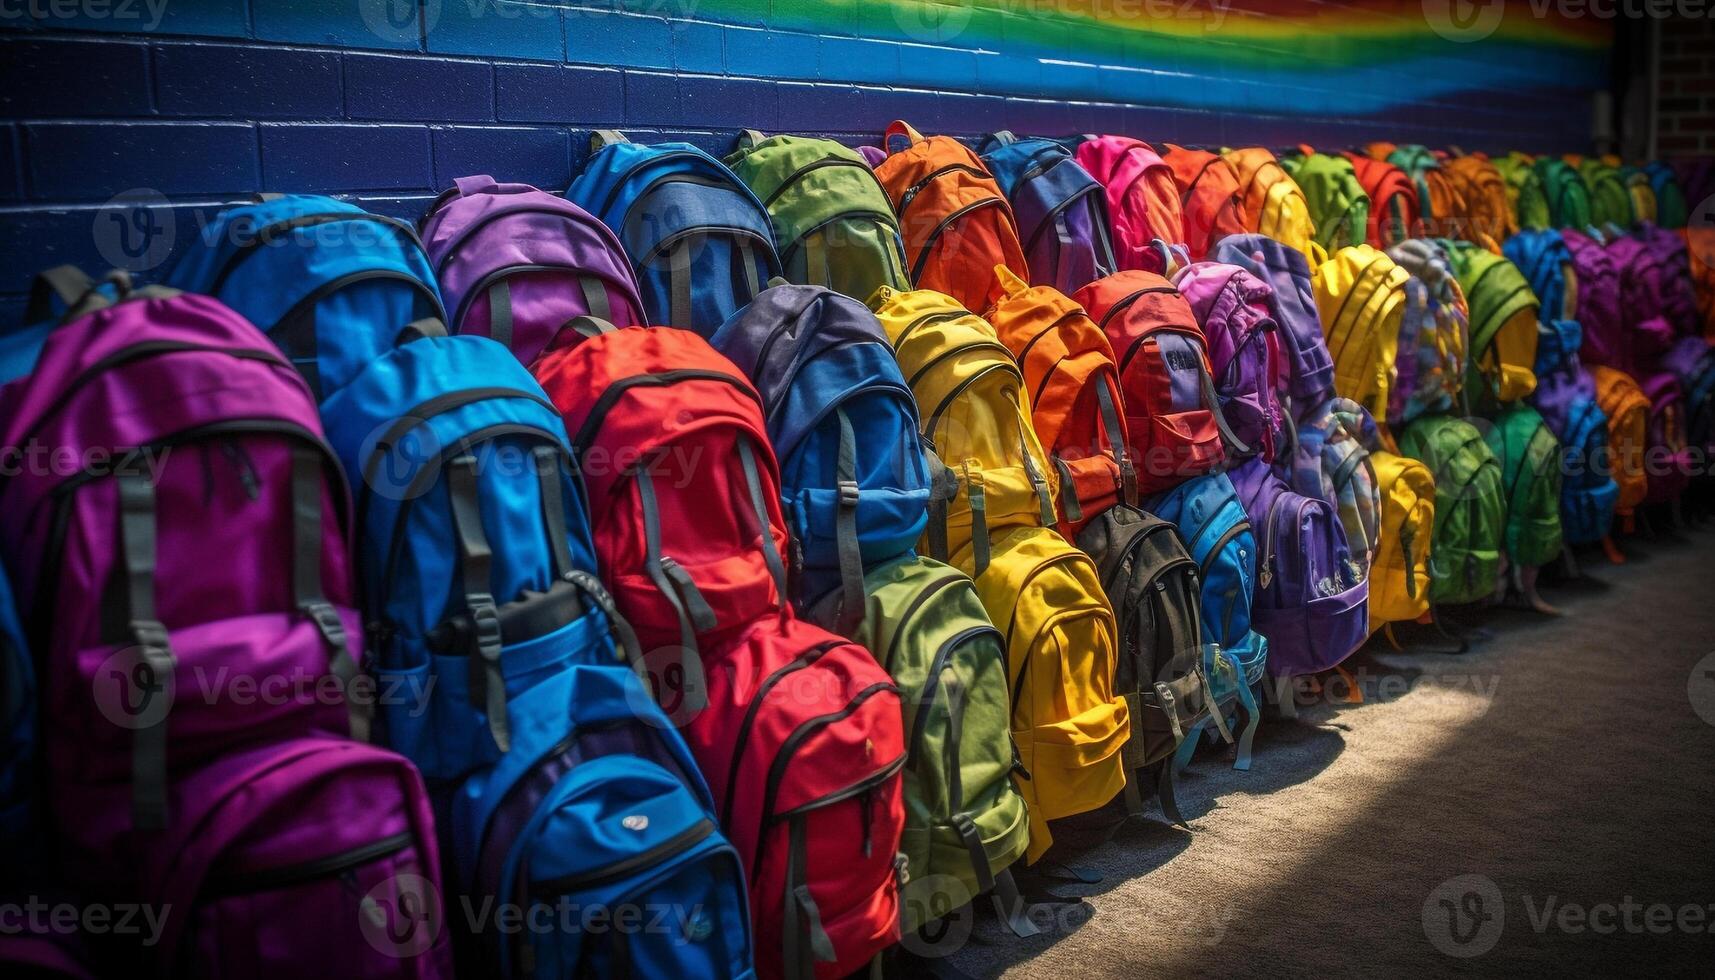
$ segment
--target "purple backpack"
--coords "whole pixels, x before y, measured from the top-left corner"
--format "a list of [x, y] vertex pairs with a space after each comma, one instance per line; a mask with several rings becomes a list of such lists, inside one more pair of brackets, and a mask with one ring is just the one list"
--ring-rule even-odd
[[1715, 347], [1701, 337], [1690, 336], [1681, 338], [1662, 359], [1661, 366], [1675, 375], [1684, 390], [1687, 406], [1687, 437], [1690, 445], [1702, 448], [1706, 458], [1715, 457]]
[[1651, 404], [1647, 425], [1647, 449], [1645, 459], [1648, 487], [1645, 504], [1669, 503], [1677, 500], [1686, 488], [1693, 468], [1690, 450], [1687, 445], [1686, 400], [1678, 378], [1670, 371], [1662, 370], [1639, 379], [1640, 388]]
[[0, 542], [16, 575], [38, 664], [41, 705], [60, 736], [43, 741], [46, 801], [70, 883], [93, 900], [140, 901], [173, 907], [152, 973], [257, 977], [327, 975], [439, 976], [447, 972], [447, 942], [430, 937], [416, 955], [396, 960], [364, 941], [365, 896], [408, 871], [432, 889], [439, 866], [430, 811], [418, 773], [398, 755], [345, 739], [367, 729], [367, 713], [345, 699], [361, 654], [347, 539], [351, 508], [339, 465], [326, 446], [309, 386], [270, 340], [216, 299], [147, 289], [61, 327], [49, 336], [32, 376], [0, 391], [0, 446], [42, 447], [44, 466], [26, 466], [0, 483]]
[[1319, 309], [1314, 296], [1311, 271], [1304, 253], [1263, 235], [1227, 236], [1214, 248], [1213, 260], [1239, 266], [1270, 286], [1269, 310], [1276, 323], [1285, 366], [1282, 391], [1289, 399], [1293, 411], [1300, 420], [1334, 394], [1334, 365], [1323, 332]]
[[1649, 222], [1643, 222], [1632, 233], [1644, 246], [1649, 258], [1647, 265], [1653, 271], [1657, 289], [1656, 298], [1661, 315], [1670, 324], [1676, 336], [1698, 333], [1702, 323], [1691, 272], [1686, 240], [1681, 234], [1661, 228]]
[[1571, 255], [1576, 282], [1576, 318], [1582, 329], [1582, 358], [1586, 363], [1603, 365], [1630, 372], [1631, 353], [1621, 308], [1621, 289], [1619, 272], [1611, 256], [1600, 241], [1581, 231], [1567, 230], [1562, 232], [1562, 238]]
[[1258, 542], [1258, 577], [1252, 607], [1252, 626], [1269, 641], [1268, 672], [1281, 678], [1315, 673], [1334, 667], [1359, 647], [1368, 636], [1368, 583], [1349, 551], [1341, 521], [1326, 501], [1294, 493], [1275, 470], [1260, 459], [1250, 459], [1228, 472]]
[[1192, 309], [1204, 331], [1221, 412], [1216, 413], [1230, 462], [1255, 456], [1273, 462], [1276, 442], [1284, 422], [1284, 411], [1279, 398], [1283, 367], [1275, 323], [1270, 311], [1271, 288], [1240, 266], [1202, 261], [1184, 268], [1172, 281]]
[[548, 350], [577, 343], [582, 338], [571, 325], [576, 318], [586, 315], [621, 326], [648, 324], [631, 267], [616, 237], [607, 226], [570, 201], [525, 184], [499, 183], [486, 174], [456, 179], [454, 188], [439, 196], [421, 221], [422, 237], [440, 283], [452, 333], [486, 335], [509, 347], [526, 367]]
[[1629, 235], [1619, 235], [1607, 244], [1606, 250], [1619, 277], [1619, 304], [1623, 324], [1618, 346], [1619, 363], [1609, 364], [1641, 380], [1648, 369], [1671, 344], [1678, 331], [1669, 317], [1669, 311], [1664, 301], [1669, 292], [1666, 284], [1670, 273], [1663, 263], [1661, 254], [1639, 238]]

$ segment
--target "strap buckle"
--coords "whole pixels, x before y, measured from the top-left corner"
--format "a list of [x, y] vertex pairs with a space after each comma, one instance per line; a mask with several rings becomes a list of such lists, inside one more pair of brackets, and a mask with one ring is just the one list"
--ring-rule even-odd
[[141, 658], [157, 676], [171, 673], [174, 663], [168, 632], [161, 622], [154, 620], [133, 620], [127, 626]]
[[499, 613], [492, 596], [486, 592], [466, 596], [472, 623], [472, 636], [476, 651], [483, 660], [493, 662], [498, 660], [503, 646], [503, 637]]
[[313, 600], [303, 604], [300, 610], [314, 622], [328, 646], [336, 650], [344, 650], [346, 646], [346, 636], [343, 622], [332, 604], [324, 600]]
[[850, 480], [840, 480], [837, 484], [839, 505], [843, 508], [854, 508], [859, 505], [861, 492], [858, 482]]

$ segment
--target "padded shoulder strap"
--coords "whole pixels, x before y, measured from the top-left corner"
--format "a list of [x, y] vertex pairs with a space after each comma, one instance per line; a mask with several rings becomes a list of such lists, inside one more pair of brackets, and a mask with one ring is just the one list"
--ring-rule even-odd
[[622, 133], [616, 130], [603, 129], [592, 131], [589, 146], [592, 153], [611, 145], [621, 144], [630, 142]]
[[47, 269], [37, 274], [32, 281], [27, 302], [24, 322], [33, 324], [51, 318], [53, 310], [52, 302], [56, 296], [68, 312], [94, 288], [95, 282], [85, 273], [73, 265], [67, 264]]
[[401, 329], [395, 338], [394, 345], [399, 346], [421, 339], [445, 337], [449, 334], [444, 324], [440, 319], [433, 317], [427, 317], [413, 321]]

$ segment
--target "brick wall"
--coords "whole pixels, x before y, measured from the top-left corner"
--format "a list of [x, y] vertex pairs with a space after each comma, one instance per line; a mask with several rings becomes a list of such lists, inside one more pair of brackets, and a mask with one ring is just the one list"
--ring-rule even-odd
[[1675, 19], [1666, 23], [1662, 30], [1660, 76], [1657, 100], [1658, 153], [1671, 157], [1715, 155], [1715, 17]]
[[[585, 158], [588, 128], [619, 126], [645, 139], [684, 138], [723, 154], [740, 126], [870, 141], [891, 118], [906, 117], [924, 132], [1118, 132], [1191, 144], [1349, 145], [1376, 138], [1490, 149], [1586, 150], [1590, 91], [1606, 79], [1601, 36], [1551, 34], [1543, 22], [1517, 18], [1480, 44], [1438, 35], [1424, 16], [1429, 0], [1056, 0], [934, 0], [183, 0], [0, 0], [0, 326], [14, 320], [32, 272], [67, 261], [96, 271], [119, 264], [157, 276], [214, 210], [256, 189], [344, 194], [382, 212], [410, 218], [455, 176], [476, 172], [563, 189]], [[1138, 15], [1101, 4], [1149, 3]]]

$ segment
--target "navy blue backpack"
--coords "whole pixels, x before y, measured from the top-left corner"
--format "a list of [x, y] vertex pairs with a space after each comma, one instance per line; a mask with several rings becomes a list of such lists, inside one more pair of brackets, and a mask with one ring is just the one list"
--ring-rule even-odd
[[210, 223], [167, 278], [169, 286], [216, 297], [272, 338], [304, 376], [321, 404], [391, 346], [400, 329], [422, 318], [446, 319], [432, 266], [412, 225], [332, 198], [309, 195], [260, 195], [258, 202], [225, 210]]
[[709, 336], [735, 312], [761, 292], [768, 280], [781, 274], [770, 217], [754, 193], [721, 162], [690, 143], [672, 142], [648, 146], [632, 143], [615, 131], [601, 130], [591, 135], [592, 157], [564, 196], [604, 222], [617, 236], [631, 262], [650, 325], [671, 325]]
[[853, 628], [864, 614], [864, 570], [909, 553], [926, 526], [932, 474], [920, 444], [917, 407], [880, 322], [863, 303], [823, 287], [779, 284], [769, 288], [722, 326], [710, 344], [744, 370], [760, 392], [769, 436], [780, 462], [783, 509], [793, 539], [792, 589], [802, 608], [808, 608], [837, 586], [841, 591], [839, 623]]
[[980, 155], [1012, 206], [1033, 285], [1050, 285], [1067, 294], [1119, 270], [1112, 247], [1105, 189], [1060, 141], [1038, 138], [1019, 139], [1007, 130], [988, 136]]
[[643, 653], [597, 577], [582, 484], [575, 470], [561, 415], [506, 345], [475, 335], [447, 337], [439, 321], [421, 321], [324, 404], [327, 435], [354, 483], [358, 557], [378, 700], [377, 736], [416, 763], [443, 809], [451, 808], [450, 878], [475, 897], [556, 905], [661, 893], [706, 917], [677, 932], [592, 937], [579, 929], [483, 936], [486, 958], [473, 972], [500, 975], [546, 969], [553, 975], [616, 974], [735, 975], [750, 968], [743, 876], [728, 844], [715, 831], [709, 794], [678, 735], [638, 676]]

